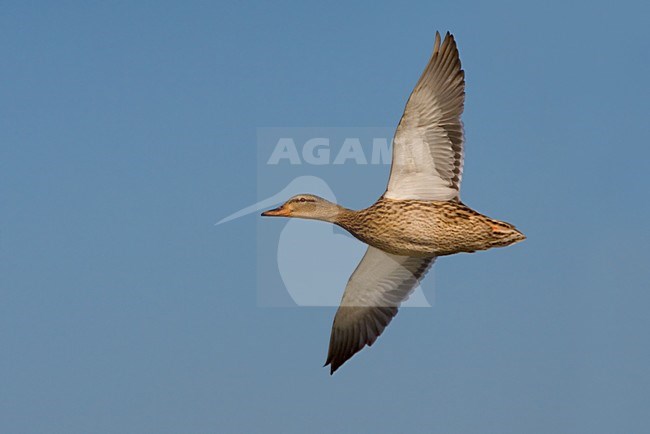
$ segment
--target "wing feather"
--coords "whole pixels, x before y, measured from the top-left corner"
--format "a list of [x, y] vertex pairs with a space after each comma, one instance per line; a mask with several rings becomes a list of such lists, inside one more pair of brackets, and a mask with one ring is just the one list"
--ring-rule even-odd
[[393, 199], [437, 200], [459, 200], [459, 193], [462, 176], [464, 152], [464, 134], [461, 116], [464, 108], [465, 80], [456, 43], [453, 36], [447, 33], [442, 44], [440, 34], [436, 33], [433, 53], [426, 67], [408, 100], [393, 141], [393, 159], [389, 181], [385, 197]]
[[401, 303], [406, 300], [429, 269], [435, 258], [421, 258], [393, 255], [376, 248], [369, 246], [364, 256], [349, 280], [333, 323], [326, 366], [331, 365], [331, 374], [356, 353], [366, 346], [371, 346], [396, 314]]

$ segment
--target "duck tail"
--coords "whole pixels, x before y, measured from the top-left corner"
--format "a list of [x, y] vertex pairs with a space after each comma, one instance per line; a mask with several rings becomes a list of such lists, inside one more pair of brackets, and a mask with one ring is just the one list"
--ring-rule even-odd
[[493, 241], [491, 246], [496, 247], [505, 247], [522, 241], [526, 239], [526, 236], [512, 225], [508, 223], [499, 221], [491, 221]]

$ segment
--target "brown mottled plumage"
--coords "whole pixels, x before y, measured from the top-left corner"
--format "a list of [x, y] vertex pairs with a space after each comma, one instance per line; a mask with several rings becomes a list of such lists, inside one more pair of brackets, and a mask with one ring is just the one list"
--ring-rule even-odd
[[359, 211], [343, 210], [334, 222], [348, 231], [361, 241], [387, 252], [398, 255], [423, 257], [440, 256], [507, 246], [526, 238], [511, 224], [489, 218], [456, 201], [391, 200], [382, 197], [370, 207]]

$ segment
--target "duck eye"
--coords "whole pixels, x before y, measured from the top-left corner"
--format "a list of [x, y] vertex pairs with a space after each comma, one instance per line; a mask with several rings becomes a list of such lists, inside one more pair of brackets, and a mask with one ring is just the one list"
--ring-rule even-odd
[[306, 202], [306, 199], [305, 198], [301, 198], [300, 197], [299, 202]]

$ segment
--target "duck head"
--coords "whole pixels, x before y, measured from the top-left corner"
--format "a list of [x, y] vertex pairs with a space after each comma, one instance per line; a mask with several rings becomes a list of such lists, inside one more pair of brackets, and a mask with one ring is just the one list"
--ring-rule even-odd
[[282, 217], [293, 217], [326, 221], [331, 222], [335, 222], [337, 217], [346, 209], [336, 204], [328, 201], [318, 196], [307, 194], [300, 194], [291, 198], [279, 207], [263, 212], [261, 216]]

